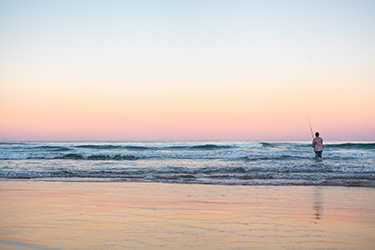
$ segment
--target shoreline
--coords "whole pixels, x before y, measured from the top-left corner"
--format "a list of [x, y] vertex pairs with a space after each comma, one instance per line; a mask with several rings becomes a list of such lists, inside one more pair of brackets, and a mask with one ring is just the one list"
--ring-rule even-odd
[[178, 249], [196, 248], [201, 249], [276, 249], [285, 248], [310, 249], [323, 248], [346, 249], [370, 249], [375, 243], [375, 189], [370, 187], [302, 186], [254, 186], [185, 184], [122, 182], [74, 182], [22, 180], [0, 180], [1, 210], [1, 222], [0, 247], [7, 249]]
[[67, 183], [123, 183], [146, 184], [155, 184], [178, 185], [192, 185], [215, 186], [243, 187], [320, 187], [325, 188], [323, 187], [352, 188], [364, 188], [375, 189], [375, 185], [365, 185], [362, 183], [356, 182], [346, 183], [346, 185], [322, 184], [319, 183], [315, 184], [308, 183], [310, 184], [282, 184], [278, 183], [270, 184], [234, 184], [212, 183], [186, 182], [177, 183], [173, 182], [168, 182], [146, 181], [136, 181], [110, 180], [100, 180], [100, 178], [86, 178], [88, 179], [77, 177], [77, 181], [71, 178], [67, 179], [48, 179], [26, 178], [13, 179], [9, 178], [0, 178], [0, 183], [3, 182], [50, 182], [54, 183], [58, 182]]

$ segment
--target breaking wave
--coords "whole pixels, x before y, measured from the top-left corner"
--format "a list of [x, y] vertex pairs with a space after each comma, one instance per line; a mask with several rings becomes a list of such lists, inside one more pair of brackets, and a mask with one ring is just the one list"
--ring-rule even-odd
[[339, 143], [335, 144], [328, 144], [324, 146], [325, 148], [342, 149], [352, 149], [375, 150], [375, 143]]
[[214, 167], [192, 168], [185, 167], [141, 168], [122, 168], [85, 170], [65, 169], [41, 171], [18, 171], [0, 170], [0, 178], [11, 179], [50, 179], [70, 181], [82, 180], [83, 181], [122, 181], [176, 183], [210, 184], [227, 185], [330, 185], [339, 185], [350, 186], [355, 184], [359, 186], [375, 187], [375, 172], [374, 168], [363, 167], [356, 167], [349, 170], [338, 167], [335, 168], [312, 164], [303, 168], [283, 167], [279, 168], [269, 167]]
[[324, 145], [323, 159], [314, 159], [311, 142], [0, 142], [0, 179], [54, 180], [65, 181], [124, 181], [232, 185], [327, 185], [375, 187], [375, 142], [329, 142]]

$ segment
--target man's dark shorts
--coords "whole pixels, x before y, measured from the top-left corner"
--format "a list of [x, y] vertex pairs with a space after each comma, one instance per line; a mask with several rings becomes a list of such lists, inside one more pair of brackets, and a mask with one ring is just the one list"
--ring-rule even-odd
[[323, 158], [322, 157], [322, 152], [324, 151], [317, 151], [319, 152], [315, 151], [315, 157]]

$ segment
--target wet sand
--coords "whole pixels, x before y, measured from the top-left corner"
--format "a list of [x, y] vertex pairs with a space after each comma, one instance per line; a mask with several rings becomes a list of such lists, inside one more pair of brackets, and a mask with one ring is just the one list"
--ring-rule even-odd
[[375, 189], [354, 187], [260, 186], [235, 186], [135, 183], [55, 182], [29, 181], [0, 181], [0, 249], [193, 249], [319, 249], [323, 248], [336, 249], [375, 249]]

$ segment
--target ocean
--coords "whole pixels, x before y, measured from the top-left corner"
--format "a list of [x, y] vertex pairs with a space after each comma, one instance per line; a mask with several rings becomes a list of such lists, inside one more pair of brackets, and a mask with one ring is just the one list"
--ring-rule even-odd
[[50, 142], [0, 142], [0, 180], [19, 180], [82, 182], [143, 182], [166, 183], [201, 184], [226, 185], [267, 185], [271, 186], [298, 185], [331, 186], [352, 186], [375, 187], [375, 142], [333, 142], [325, 143], [322, 160], [315, 158], [311, 142], [291, 142], [287, 141], [277, 142], [237, 141], [158, 141], [142, 142], [112, 141]]

